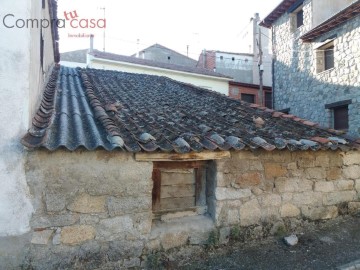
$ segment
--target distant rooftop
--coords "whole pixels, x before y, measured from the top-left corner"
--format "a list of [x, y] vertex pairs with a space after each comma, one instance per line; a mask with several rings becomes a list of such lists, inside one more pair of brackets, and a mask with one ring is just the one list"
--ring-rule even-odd
[[197, 74], [215, 77], [232, 79], [232, 78], [216, 72], [204, 68], [185, 66], [173, 64], [159, 62], [151, 60], [143, 59], [130, 56], [126, 56], [112, 53], [98, 51], [97, 49], [92, 52], [88, 54], [90, 54], [97, 58], [121, 62], [125, 62], [134, 64], [139, 65], [148, 66], [165, 69]]
[[66, 61], [70, 62], [85, 63], [86, 65], [87, 59], [87, 55], [88, 49], [81, 49], [83, 50], [78, 50], [61, 53], [60, 54], [60, 61]]

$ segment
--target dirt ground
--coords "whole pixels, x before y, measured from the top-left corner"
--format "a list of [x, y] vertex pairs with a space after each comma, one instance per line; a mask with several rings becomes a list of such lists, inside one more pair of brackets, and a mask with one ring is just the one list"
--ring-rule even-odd
[[331, 269], [354, 270], [360, 269], [360, 217], [340, 217], [334, 220], [319, 223], [311, 227], [305, 229], [301, 232], [297, 234], [299, 241], [295, 246], [289, 246], [285, 244], [282, 237], [271, 237], [263, 240], [247, 242], [246, 243], [232, 242], [225, 246], [211, 247], [189, 251], [177, 251], [177, 254], [168, 254], [166, 260], [159, 265], [158, 269], [235, 269], [317, 269]]

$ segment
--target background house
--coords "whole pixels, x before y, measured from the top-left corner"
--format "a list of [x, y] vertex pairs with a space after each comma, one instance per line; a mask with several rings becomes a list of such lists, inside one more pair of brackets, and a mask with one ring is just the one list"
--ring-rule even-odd
[[65, 66], [72, 67], [81, 67], [85, 68], [87, 64], [87, 54], [89, 50], [90, 49], [81, 49], [83, 50], [78, 50], [60, 53], [60, 64]]
[[[253, 84], [242, 83], [234, 81], [230, 81], [229, 84], [229, 97], [236, 99], [238, 99], [251, 103], [260, 104], [259, 99], [258, 90], [259, 92], [259, 85]], [[272, 100], [272, 88], [268, 86], [263, 86], [263, 90], [264, 106], [268, 108], [272, 108], [273, 107]]]
[[159, 62], [187, 66], [194, 67], [197, 65], [197, 61], [189, 57], [175, 51], [159, 44], [155, 44], [153, 45], [141, 50], [137, 53], [131, 56], [133, 57], [137, 57], [143, 59], [151, 60]]
[[276, 54], [274, 66], [274, 98], [275, 108], [279, 110], [285, 109], [290, 113], [306, 118], [319, 123], [324, 126], [342, 130], [355, 137], [359, 137], [360, 133], [360, 75], [359, 71], [360, 67], [360, 49], [359, 45], [360, 33], [360, 1], [344, 0], [329, 1], [313, 0], [298, 1], [292, 0], [284, 0], [262, 21], [261, 26], [272, 27], [274, 50]]
[[127, 72], [144, 74], [164, 76], [180, 81], [191, 84], [211, 90], [227, 95], [228, 95], [228, 82], [232, 80], [231, 77], [203, 68], [166, 63], [129, 56], [120, 55], [111, 53], [103, 52], [96, 50], [90, 49], [87, 61], [87, 67], [94, 68], [123, 71]]
[[[4, 101], [0, 109], [2, 123], [0, 129], [1, 148], [0, 163], [0, 177], [2, 181], [2, 186], [0, 192], [0, 236], [17, 235], [27, 232], [29, 228], [29, 223], [33, 209], [30, 199], [25, 173], [25, 161], [26, 155], [20, 143], [20, 137], [31, 127], [33, 114], [39, 107], [44, 84], [48, 81], [48, 72], [59, 60], [57, 27], [50, 27], [50, 21], [56, 19], [56, 1], [35, 1], [3, 0], [1, 4], [0, 16], [5, 23], [14, 28], [1, 27], [2, 40], [0, 44], [1, 55], [0, 80], [0, 98]], [[15, 27], [15, 19], [25, 19], [30, 18], [35, 19], [33, 27]], [[40, 28], [40, 19], [48, 20], [49, 26]], [[8, 14], [13, 14], [14, 17], [4, 17]]]
[[[252, 19], [251, 17], [251, 23], [244, 28], [241, 33], [243, 41], [243, 46], [245, 44], [249, 51], [242, 53], [227, 52], [215, 50], [204, 50], [199, 57], [197, 66], [209, 69], [230, 76], [234, 78], [234, 82], [239, 83], [255, 85], [259, 86], [260, 82], [259, 74], [260, 46], [261, 44], [262, 51], [263, 85], [267, 87], [268, 100], [271, 93], [269, 89], [272, 85], [272, 62], [271, 39], [271, 35], [269, 29], [259, 26], [260, 18], [257, 12]], [[248, 95], [252, 95], [251, 99], [257, 103], [259, 99], [257, 89], [253, 87], [246, 88], [246, 92], [242, 92], [242, 88], [238, 88], [240, 95], [234, 95], [230, 92], [237, 88], [233, 84], [229, 86], [229, 95], [234, 96], [232, 97], [239, 96], [241, 99], [241, 94]], [[270, 105], [269, 101], [266, 105]], [[259, 39], [261, 36], [261, 42]]]

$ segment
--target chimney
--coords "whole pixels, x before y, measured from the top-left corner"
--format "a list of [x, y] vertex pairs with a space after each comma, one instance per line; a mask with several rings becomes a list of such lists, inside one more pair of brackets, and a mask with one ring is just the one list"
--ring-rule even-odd
[[93, 46], [94, 44], [94, 36], [92, 33], [90, 36], [90, 47], [89, 52], [92, 53], [94, 48]]

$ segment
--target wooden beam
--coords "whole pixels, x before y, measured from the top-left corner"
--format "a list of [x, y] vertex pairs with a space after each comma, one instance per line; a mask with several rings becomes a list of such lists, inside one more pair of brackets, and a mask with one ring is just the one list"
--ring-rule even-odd
[[185, 161], [208, 160], [215, 160], [219, 159], [230, 158], [230, 152], [228, 151], [205, 151], [201, 152], [193, 152], [184, 154], [174, 153], [136, 153], [135, 156], [136, 161]]

